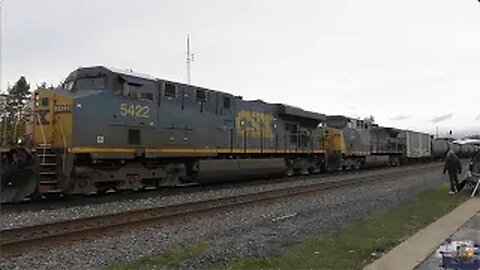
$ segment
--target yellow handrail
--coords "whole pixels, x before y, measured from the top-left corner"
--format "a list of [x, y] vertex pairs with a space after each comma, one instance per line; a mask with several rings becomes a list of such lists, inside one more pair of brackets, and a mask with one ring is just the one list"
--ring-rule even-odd
[[46, 146], [47, 145], [45, 133], [43, 127], [42, 120], [41, 122], [41, 117], [38, 112], [35, 112], [36, 115], [38, 119], [38, 121], [40, 128], [43, 139], [44, 145], [43, 150], [43, 154], [42, 163], [45, 163]]
[[67, 154], [67, 145], [66, 138], [64, 133], [63, 124], [61, 120], [58, 116], [55, 116], [55, 119], [58, 120], [60, 127], [60, 129], [62, 137], [64, 148], [64, 155], [62, 161], [62, 166], [63, 172], [64, 174], [66, 170], [65, 165], [66, 164], [65, 162]]

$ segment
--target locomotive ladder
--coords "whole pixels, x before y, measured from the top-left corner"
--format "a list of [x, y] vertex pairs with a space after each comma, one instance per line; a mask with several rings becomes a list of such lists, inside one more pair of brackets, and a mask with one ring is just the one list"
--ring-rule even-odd
[[51, 144], [37, 144], [38, 169], [39, 183], [38, 189], [40, 193], [57, 193], [61, 191], [57, 177], [57, 155], [53, 149], [52, 150]]

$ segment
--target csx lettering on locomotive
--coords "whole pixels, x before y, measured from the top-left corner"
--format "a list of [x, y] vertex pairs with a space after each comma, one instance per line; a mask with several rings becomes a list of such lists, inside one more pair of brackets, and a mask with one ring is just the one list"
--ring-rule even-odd
[[272, 132], [274, 118], [272, 114], [268, 114], [254, 111], [239, 111], [236, 117], [236, 128], [238, 133], [242, 133], [247, 131], [249, 136], [252, 137], [273, 139], [275, 137], [273, 130]]

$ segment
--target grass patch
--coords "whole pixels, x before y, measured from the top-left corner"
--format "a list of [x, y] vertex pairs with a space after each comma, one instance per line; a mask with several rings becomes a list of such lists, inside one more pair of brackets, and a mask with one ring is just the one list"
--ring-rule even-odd
[[180, 266], [183, 261], [197, 257], [205, 253], [210, 249], [210, 245], [206, 242], [200, 242], [187, 247], [183, 249], [175, 249], [169, 250], [160, 256], [146, 255], [141, 258], [131, 262], [124, 264], [119, 264], [106, 267], [105, 270], [126, 270], [149, 269], [167, 269], [176, 268]]
[[300, 246], [289, 251], [285, 255], [268, 258], [242, 258], [234, 260], [226, 266], [215, 265], [207, 268], [212, 269], [230, 269], [234, 270], [247, 269], [360, 269], [373, 260], [372, 252], [383, 252], [389, 250], [415, 233], [452, 210], [468, 199], [468, 195], [464, 192], [453, 196], [448, 194], [448, 185], [443, 185], [420, 194], [411, 201], [386, 213], [374, 215], [370, 219], [358, 222], [349, 227], [346, 231], [334, 233], [321, 238], [305, 240]]

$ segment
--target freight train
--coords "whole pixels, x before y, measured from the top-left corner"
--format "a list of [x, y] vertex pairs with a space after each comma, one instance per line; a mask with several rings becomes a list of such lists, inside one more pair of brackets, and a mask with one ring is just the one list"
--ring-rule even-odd
[[454, 143], [453, 139], [449, 138], [436, 138], [432, 140], [432, 157], [436, 159], [440, 159], [445, 157], [445, 153], [451, 148], [458, 156], [464, 158], [468, 158], [472, 157], [475, 153], [476, 149], [475, 148], [475, 144], [471, 143], [466, 143], [462, 144]]
[[405, 162], [422, 161], [431, 158], [431, 138], [428, 134], [379, 126], [368, 120], [354, 119], [343, 116], [330, 116], [283, 104], [273, 104], [258, 100], [249, 101], [228, 93], [170, 81], [122, 70], [99, 66], [76, 69], [66, 78], [63, 84], [55, 89], [36, 89], [32, 102], [32, 113], [23, 145], [1, 149], [2, 170], [1, 197], [3, 202], [15, 202], [30, 198], [76, 194], [100, 193], [109, 190], [137, 190], [149, 187], [174, 186], [186, 183], [203, 183], [242, 179], [253, 176], [310, 174], [330, 170], [347, 170], [370, 166], [398, 165]]

